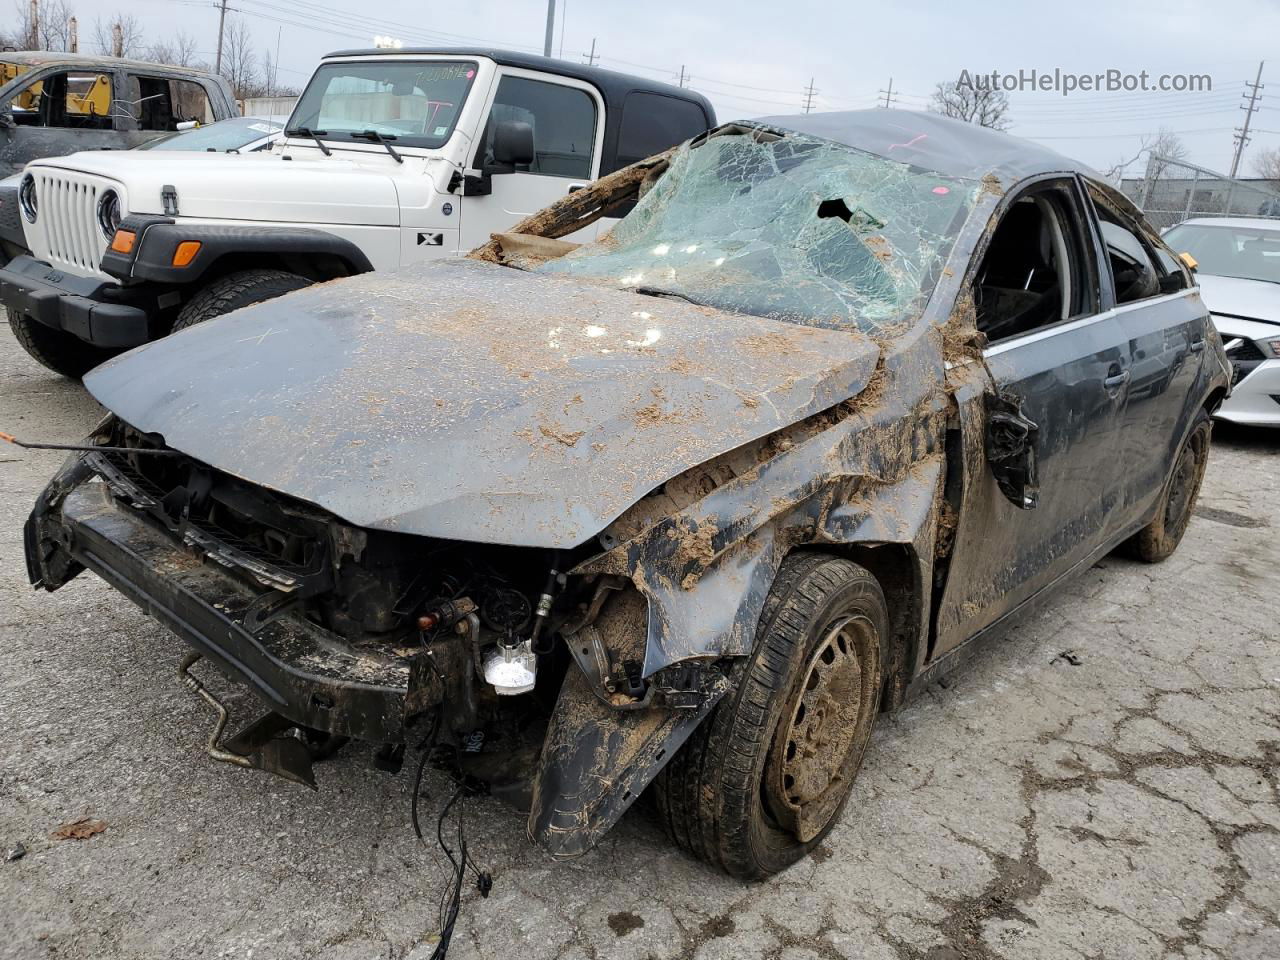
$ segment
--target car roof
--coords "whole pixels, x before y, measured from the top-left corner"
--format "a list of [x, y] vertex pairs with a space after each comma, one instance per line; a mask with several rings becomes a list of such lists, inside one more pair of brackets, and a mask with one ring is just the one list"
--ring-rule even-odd
[[1173, 226], [1190, 225], [1272, 230], [1280, 232], [1280, 219], [1265, 217], [1201, 217], [1199, 218], [1191, 218], [1180, 222]]
[[750, 120], [752, 124], [774, 127], [825, 139], [907, 163], [945, 176], [972, 179], [995, 175], [1005, 188], [1032, 175], [1053, 172], [1079, 172], [1099, 181], [1103, 178], [1090, 167], [1036, 143], [974, 124], [926, 111], [877, 108], [851, 111], [772, 116]]
[[213, 75], [208, 71], [191, 68], [131, 59], [47, 51], [0, 51], [0, 61], [25, 65], [32, 68], [61, 64], [86, 67], [108, 67], [123, 66], [128, 68], [152, 71], [166, 71], [207, 76]]
[[342, 50], [328, 54], [324, 59], [361, 56], [376, 56], [390, 59], [401, 56], [438, 55], [487, 58], [501, 65], [552, 73], [584, 81], [598, 88], [608, 104], [620, 104], [627, 93], [636, 91], [656, 93], [700, 104], [709, 119], [716, 115], [708, 99], [689, 89], [584, 64], [536, 55], [485, 47], [404, 47]]

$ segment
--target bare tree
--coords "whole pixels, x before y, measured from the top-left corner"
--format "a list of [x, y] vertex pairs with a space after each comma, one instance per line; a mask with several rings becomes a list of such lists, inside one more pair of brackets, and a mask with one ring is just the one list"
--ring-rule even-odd
[[231, 85], [237, 100], [261, 95], [263, 88], [259, 59], [253, 48], [252, 38], [244, 19], [229, 17], [224, 35], [222, 65], [222, 74]]
[[1013, 121], [1007, 116], [1009, 109], [1008, 98], [1004, 91], [994, 88], [989, 82], [984, 86], [969, 81], [950, 81], [937, 84], [930, 105], [930, 109], [943, 115], [997, 130], [1006, 130]]
[[142, 51], [144, 36], [143, 29], [134, 16], [118, 14], [109, 20], [95, 19], [94, 28], [94, 44], [100, 54], [107, 55], [117, 55], [116, 42], [116, 28], [119, 27], [119, 56], [127, 58], [138, 56]]
[[1108, 180], [1118, 184], [1122, 179], [1127, 168], [1139, 160], [1144, 154], [1148, 155], [1148, 162], [1143, 176], [1149, 179], [1161, 179], [1168, 176], [1172, 167], [1187, 160], [1189, 152], [1179, 135], [1168, 127], [1161, 127], [1156, 133], [1144, 135], [1136, 152], [1130, 157], [1121, 159], [1107, 169], [1105, 175]]
[[69, 43], [69, 21], [74, 13], [63, 0], [44, 0], [37, 6], [37, 22], [32, 29], [30, 0], [15, 0], [15, 23], [0, 35], [0, 46], [18, 49], [30, 49], [33, 34], [36, 39], [36, 49], [51, 51], [65, 51]]
[[1280, 182], [1280, 146], [1259, 150], [1253, 158], [1253, 167], [1258, 176], [1264, 179]]
[[197, 67], [196, 52], [197, 41], [191, 35], [180, 31], [172, 39], [155, 43], [148, 47], [144, 55], [147, 60], [158, 63], [184, 67]]

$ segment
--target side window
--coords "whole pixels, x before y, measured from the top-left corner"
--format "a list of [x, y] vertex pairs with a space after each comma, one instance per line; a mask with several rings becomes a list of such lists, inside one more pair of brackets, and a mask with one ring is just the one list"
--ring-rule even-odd
[[484, 136], [483, 167], [494, 167], [493, 152], [495, 125], [506, 120], [529, 124], [533, 131], [534, 161], [520, 169], [531, 173], [577, 179], [590, 179], [597, 120], [595, 100], [583, 90], [546, 82], [505, 75], [500, 81]]
[[177, 130], [179, 123], [194, 121], [202, 124], [212, 122], [214, 117], [206, 92], [200, 84], [191, 81], [140, 75], [131, 78], [135, 88], [136, 112], [140, 130], [147, 131], [171, 132]]
[[[708, 122], [700, 105], [689, 101], [654, 93], [635, 91], [628, 94], [624, 102], [619, 133], [615, 169], [623, 167], [658, 153], [706, 131]], [[613, 171], [601, 169], [602, 174]]]
[[1096, 273], [1085, 239], [1081, 202], [1076, 190], [1069, 183], [1035, 188], [1011, 203], [998, 223], [975, 276], [973, 292], [979, 329], [991, 344], [1072, 318], [1092, 314], [1098, 311]]
[[82, 73], [68, 71], [47, 76], [18, 93], [13, 102], [15, 124], [26, 126], [97, 130], [112, 130], [112, 79], [106, 74]]
[[1098, 217], [1099, 228], [1111, 268], [1116, 305], [1126, 304], [1186, 288], [1189, 284], [1187, 273], [1174, 255], [1160, 242], [1154, 240], [1131, 219], [1125, 215], [1094, 185], [1090, 184], [1089, 193]]

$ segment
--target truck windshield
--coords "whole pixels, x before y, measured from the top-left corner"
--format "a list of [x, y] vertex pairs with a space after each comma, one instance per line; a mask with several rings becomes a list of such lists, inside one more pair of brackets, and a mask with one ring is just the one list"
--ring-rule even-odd
[[542, 271], [598, 278], [620, 288], [675, 296], [720, 309], [833, 329], [852, 325], [869, 333], [889, 333], [918, 312], [933, 288], [979, 191], [976, 182], [944, 176], [821, 139], [791, 133], [781, 138], [723, 135], [677, 151], [666, 174], [604, 238], [536, 268]]
[[321, 64], [302, 95], [288, 124], [289, 131], [303, 129], [320, 132], [326, 140], [368, 140], [359, 135], [371, 130], [388, 139], [394, 137], [400, 146], [441, 147], [449, 139], [477, 71], [476, 62], [399, 60]]

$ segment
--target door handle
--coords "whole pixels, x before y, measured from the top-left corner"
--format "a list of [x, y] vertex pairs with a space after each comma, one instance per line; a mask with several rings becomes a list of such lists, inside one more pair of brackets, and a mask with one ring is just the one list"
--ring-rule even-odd
[[1189, 348], [1191, 352], [1202, 352], [1206, 346], [1206, 339], [1202, 337], [1199, 339], [1195, 340], [1190, 343]]
[[1103, 382], [1105, 388], [1109, 390], [1117, 388], [1127, 383], [1130, 378], [1130, 371], [1126, 370], [1122, 372], [1106, 377]]
[[587, 185], [582, 183], [575, 183], [568, 186], [567, 193], [571, 194], [586, 188]]

